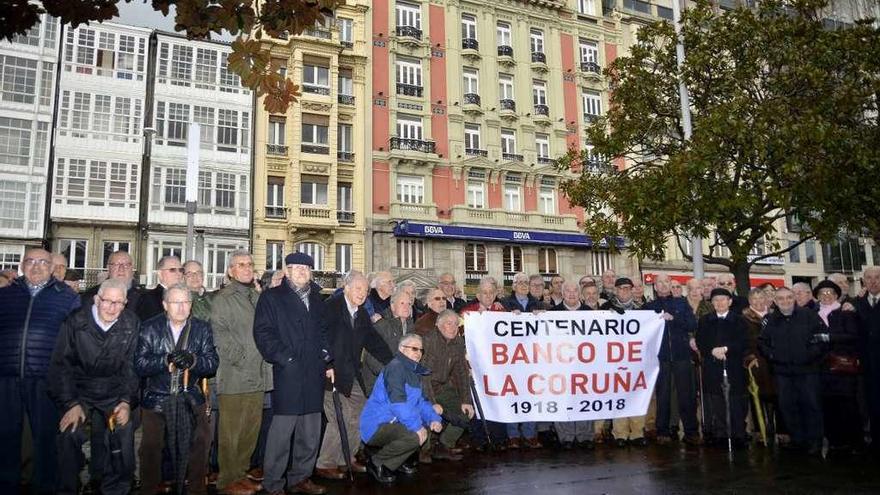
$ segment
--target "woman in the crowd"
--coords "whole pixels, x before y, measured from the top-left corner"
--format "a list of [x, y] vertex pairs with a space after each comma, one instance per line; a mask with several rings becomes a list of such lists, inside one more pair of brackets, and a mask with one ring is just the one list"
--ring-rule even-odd
[[[746, 321], [748, 329], [748, 349], [745, 357], [744, 364], [754, 378], [757, 385], [761, 410], [766, 426], [767, 442], [775, 441], [775, 435], [780, 432], [781, 414], [777, 420], [776, 407], [777, 394], [769, 362], [759, 353], [758, 341], [763, 325], [763, 320], [769, 311], [769, 307], [766, 292], [759, 288], [754, 288], [748, 294], [749, 307], [743, 311], [742, 316]], [[750, 409], [752, 417], [752, 425], [757, 429], [757, 413], [754, 404], [750, 402]]]

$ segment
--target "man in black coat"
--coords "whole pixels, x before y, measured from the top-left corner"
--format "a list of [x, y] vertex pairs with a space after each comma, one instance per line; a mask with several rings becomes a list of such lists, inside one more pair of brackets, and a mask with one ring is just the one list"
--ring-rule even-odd
[[57, 494], [76, 494], [82, 462], [81, 448], [86, 439], [85, 423], [91, 423], [93, 453], [95, 444], [110, 444], [110, 433], [105, 426], [109, 421], [115, 424], [114, 434], [119, 441], [120, 453], [113, 463], [102, 451], [100, 461], [92, 455], [92, 463], [99, 463], [93, 470], [101, 481], [100, 489], [103, 494], [128, 494], [134, 467], [134, 435], [130, 415], [138, 397], [139, 380], [134, 368], [134, 355], [139, 333], [139, 321], [134, 313], [125, 309], [128, 285], [119, 279], [111, 278], [101, 284], [91, 304], [86, 305], [62, 324], [48, 371], [49, 395], [64, 414], [59, 425], [59, 468]]
[[825, 334], [825, 327], [815, 311], [796, 306], [794, 292], [786, 287], [778, 288], [775, 294], [776, 311], [767, 315], [759, 341], [760, 350], [771, 364], [778, 393], [779, 408], [792, 439], [791, 447], [805, 449], [812, 454], [821, 454], [823, 434], [821, 399], [820, 367], [823, 349], [819, 342], [818, 334]]
[[863, 369], [865, 370], [865, 388], [868, 404], [873, 441], [871, 445], [874, 452], [880, 454], [880, 267], [874, 266], [864, 269], [863, 280], [866, 291], [865, 295], [856, 299], [854, 306], [858, 316], [859, 331], [862, 342], [862, 355], [864, 359]]
[[[112, 253], [108, 258], [106, 267], [108, 275], [108, 279], [117, 279], [123, 281], [126, 285], [126, 309], [136, 312], [141, 294], [134, 282], [134, 275], [133, 260], [128, 252], [119, 250]], [[94, 296], [98, 294], [100, 283], [88, 289], [81, 294], [82, 305], [87, 306], [93, 304]]]
[[736, 283], [734, 275], [730, 273], [723, 273], [718, 275], [716, 281], [717, 287], [728, 290], [732, 296], [731, 310], [737, 314], [741, 315], [744, 310], [749, 307], [748, 298], [737, 294], [736, 291]]
[[183, 282], [183, 268], [180, 259], [175, 256], [165, 256], [159, 260], [157, 272], [158, 283], [156, 287], [152, 289], [142, 291], [136, 307], [135, 312], [142, 322], [146, 322], [149, 319], [165, 312], [163, 304], [164, 294], [165, 290], [173, 285]]
[[[724, 288], [715, 288], [709, 295], [714, 310], [700, 319], [695, 337], [700, 354], [704, 358], [702, 370], [704, 390], [708, 412], [706, 431], [709, 437], [707, 441], [716, 445], [726, 445], [727, 438], [732, 438], [736, 446], [745, 446], [746, 381], [743, 360], [747, 345], [747, 324], [744, 318], [732, 311], [732, 294]], [[723, 387], [725, 369], [729, 386], [728, 400], [725, 404]], [[727, 410], [730, 415], [730, 431], [727, 427]]]
[[448, 272], [443, 274], [439, 277], [438, 284], [438, 288], [442, 290], [445, 300], [447, 309], [451, 309], [458, 313], [467, 305], [467, 301], [456, 296], [457, 289], [456, 281], [454, 275]]
[[[361, 357], [364, 349], [384, 366], [392, 360], [393, 354], [386, 343], [375, 329], [366, 311], [362, 306], [367, 296], [368, 284], [366, 277], [358, 271], [350, 271], [344, 280], [344, 291], [325, 302], [325, 319], [330, 350], [334, 358], [335, 385], [339, 393], [349, 446], [353, 451], [361, 443], [359, 419], [366, 400], [366, 388], [361, 372]], [[344, 479], [346, 474], [338, 468], [345, 465], [345, 459], [341, 447], [341, 435], [339, 430], [332, 392], [328, 389], [324, 395], [324, 411], [327, 421], [324, 437], [322, 442], [315, 472], [318, 476], [329, 479]], [[351, 462], [354, 472], [365, 472], [367, 468], [352, 458]]]
[[320, 287], [311, 280], [313, 259], [305, 253], [290, 253], [285, 258], [285, 278], [281, 284], [262, 293], [255, 310], [254, 337], [258, 349], [265, 360], [273, 365], [274, 389], [272, 393], [273, 417], [269, 430], [264, 461], [264, 475], [263, 486], [268, 494], [285, 495], [285, 471], [288, 490], [304, 493], [317, 494], [325, 493], [327, 489], [309, 480], [315, 466], [320, 443], [325, 377], [334, 380], [334, 370], [329, 366], [332, 361], [327, 336], [326, 313]]

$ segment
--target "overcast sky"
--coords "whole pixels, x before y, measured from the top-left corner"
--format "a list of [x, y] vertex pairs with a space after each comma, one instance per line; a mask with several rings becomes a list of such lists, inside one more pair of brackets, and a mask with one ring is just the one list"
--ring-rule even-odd
[[116, 22], [142, 27], [159, 29], [174, 32], [174, 7], [172, 6], [168, 17], [164, 17], [160, 12], [154, 10], [150, 3], [144, 4], [142, 0], [136, 0], [131, 3], [119, 2], [120, 16], [112, 20]]

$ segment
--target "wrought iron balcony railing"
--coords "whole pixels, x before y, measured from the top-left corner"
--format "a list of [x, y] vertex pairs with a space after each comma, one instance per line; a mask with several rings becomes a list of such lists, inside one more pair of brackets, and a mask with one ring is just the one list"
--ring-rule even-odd
[[425, 153], [435, 153], [436, 145], [434, 141], [406, 138], [392, 137], [390, 141], [390, 149], [394, 150], [415, 151]]

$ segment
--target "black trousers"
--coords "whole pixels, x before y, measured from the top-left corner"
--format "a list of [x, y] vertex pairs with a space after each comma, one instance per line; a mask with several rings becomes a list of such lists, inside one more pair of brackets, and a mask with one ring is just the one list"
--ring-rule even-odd
[[30, 492], [38, 494], [53, 493], [56, 485], [57, 459], [56, 439], [60, 418], [57, 408], [48, 396], [46, 380], [41, 378], [33, 378], [1, 377], [0, 382], [0, 439], [0, 494], [16, 494], [20, 491], [22, 430], [26, 414], [29, 421], [33, 443], [33, 462], [34, 468]]
[[[661, 362], [656, 388], [657, 414], [656, 424], [658, 436], [671, 436], [671, 420], [673, 403], [677, 402], [679, 415], [684, 427], [685, 436], [698, 436], [698, 427], [696, 415], [696, 394], [694, 382], [694, 369], [690, 359], [681, 361]], [[673, 401], [673, 388], [676, 396]]]
[[820, 397], [821, 388], [819, 373], [791, 375], [775, 375], [780, 410], [790, 434], [794, 445], [802, 447], [810, 447], [821, 446], [823, 435], [823, 416]]
[[[745, 420], [747, 405], [745, 396], [741, 394], [730, 393], [729, 398], [729, 404], [725, 404], [725, 399], [723, 394], [708, 393], [704, 401], [710, 404], [707, 418], [707, 433], [710, 438], [717, 440], [731, 438], [735, 440], [744, 440], [746, 436]], [[726, 411], [729, 406], [731, 426], [729, 433], [727, 429], [727, 420]]]
[[[493, 445], [498, 446], [505, 443], [508, 439], [507, 430], [507, 424], [490, 421], [486, 421], [486, 428], [484, 429], [482, 420], [475, 415], [471, 420], [469, 430], [474, 447], [480, 447], [488, 443], [490, 438]], [[486, 437], [486, 430], [488, 430], [489, 438]]]
[[[101, 493], [107, 495], [126, 494], [130, 491], [135, 462], [134, 444], [135, 414], [131, 414], [131, 420], [124, 426], [117, 426], [113, 434], [119, 442], [119, 451], [111, 455], [110, 441], [111, 433], [106, 427], [106, 417], [100, 410], [92, 408], [86, 411], [86, 417], [92, 429], [90, 434], [91, 452], [95, 452], [97, 446], [100, 450], [100, 457], [96, 458], [93, 453], [90, 465], [90, 476], [95, 480], [100, 482]], [[78, 494], [79, 474], [85, 460], [81, 449], [87, 438], [86, 423], [73, 430], [69, 429], [58, 436], [58, 455], [59, 465], [57, 494]]]

